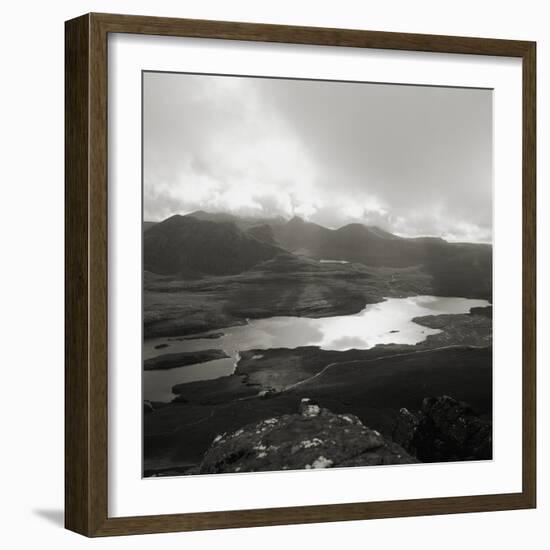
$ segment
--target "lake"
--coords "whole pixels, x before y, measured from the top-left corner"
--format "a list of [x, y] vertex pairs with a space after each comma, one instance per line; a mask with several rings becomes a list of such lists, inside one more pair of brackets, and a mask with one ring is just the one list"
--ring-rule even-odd
[[[249, 321], [247, 325], [236, 326], [196, 335], [191, 339], [157, 338], [144, 341], [143, 360], [167, 353], [202, 350], [213, 348], [222, 349], [231, 357], [199, 364], [167, 370], [143, 372], [143, 398], [152, 401], [170, 401], [174, 396], [170, 390], [175, 384], [212, 379], [232, 374], [238, 360], [238, 352], [251, 349], [292, 348], [307, 346], [316, 346], [326, 350], [368, 349], [380, 344], [406, 344], [413, 345], [440, 331], [419, 325], [411, 321], [415, 317], [430, 315], [468, 313], [471, 308], [489, 306], [489, 301], [451, 297], [417, 296], [405, 298], [389, 298], [382, 302], [368, 305], [358, 314], [320, 318], [292, 317], [274, 317]], [[217, 338], [204, 338], [207, 334], [220, 333], [224, 336]], [[160, 349], [154, 347], [164, 344], [169, 346]]]

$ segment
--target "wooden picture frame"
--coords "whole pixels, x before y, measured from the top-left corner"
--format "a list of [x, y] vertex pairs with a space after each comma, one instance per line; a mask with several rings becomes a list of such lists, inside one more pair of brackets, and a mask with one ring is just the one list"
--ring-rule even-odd
[[[536, 198], [536, 43], [523, 41], [273, 25], [104, 14], [88, 14], [66, 22], [65, 30], [66, 126], [65, 194], [66, 278], [65, 443], [65, 528], [89, 536], [102, 536], [368, 519], [532, 508], [536, 506], [536, 349], [536, 216], [535, 212]], [[132, 517], [108, 517], [108, 492], [107, 327], [108, 317], [107, 110], [107, 38], [109, 33], [118, 33], [351, 47], [513, 57], [521, 59], [523, 75], [523, 341], [522, 387], [523, 407], [522, 491], [517, 493], [311, 506]]]

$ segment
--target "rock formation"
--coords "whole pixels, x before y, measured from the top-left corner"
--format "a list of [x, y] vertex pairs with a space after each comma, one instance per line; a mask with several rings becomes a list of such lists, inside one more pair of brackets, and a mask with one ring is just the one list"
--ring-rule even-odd
[[478, 417], [469, 405], [447, 396], [424, 398], [420, 412], [412, 412], [406, 409], [400, 409], [400, 417], [393, 434], [393, 439], [422, 462], [436, 462], [460, 460], [487, 460], [492, 458], [492, 423]]
[[353, 414], [335, 414], [308, 399], [302, 399], [299, 414], [290, 414], [266, 419], [246, 426], [232, 433], [218, 435], [206, 453], [199, 470], [201, 474], [326, 468], [335, 467], [414, 463], [418, 461], [409, 454], [399, 445], [385, 438], [378, 432], [367, 427]]

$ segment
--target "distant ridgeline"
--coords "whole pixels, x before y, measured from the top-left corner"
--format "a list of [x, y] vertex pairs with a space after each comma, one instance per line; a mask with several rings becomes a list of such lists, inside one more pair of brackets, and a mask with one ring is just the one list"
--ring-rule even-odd
[[251, 269], [267, 261], [271, 261], [269, 269], [278, 270], [277, 264], [291, 265], [299, 271], [301, 264], [311, 270], [311, 260], [338, 260], [378, 268], [403, 268], [419, 266], [432, 277], [433, 293], [439, 295], [476, 297], [490, 299], [492, 292], [492, 246], [487, 244], [463, 243], [450, 243], [438, 237], [401, 238], [377, 227], [353, 223], [335, 230], [295, 217], [289, 221], [281, 217], [260, 219], [198, 211], [184, 216], [175, 215], [159, 223], [144, 222], [144, 270], [157, 274], [181, 277], [211, 275], [235, 275]]

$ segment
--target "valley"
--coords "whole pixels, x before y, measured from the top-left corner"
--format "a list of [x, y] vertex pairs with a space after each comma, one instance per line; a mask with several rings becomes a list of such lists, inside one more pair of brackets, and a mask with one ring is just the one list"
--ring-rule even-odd
[[[143, 311], [145, 340], [156, 342], [145, 363], [145, 368], [160, 369], [180, 368], [182, 360], [193, 381], [173, 384], [171, 398], [147, 402], [144, 417], [144, 471], [146, 476], [193, 473], [214, 437], [255, 421], [294, 412], [302, 398], [312, 398], [334, 412], [354, 414], [366, 425], [391, 437], [400, 408], [419, 409], [425, 396], [451, 395], [470, 404], [480, 414], [490, 418], [492, 403], [492, 312], [490, 307], [492, 283], [492, 246], [449, 242], [433, 238], [402, 238], [374, 227], [351, 224], [339, 229], [330, 229], [295, 218], [249, 219], [223, 214], [199, 212], [148, 225], [144, 233]], [[221, 367], [225, 331], [237, 326], [244, 330], [250, 321], [282, 317], [321, 319], [356, 315], [370, 304], [416, 296], [479, 300], [485, 303], [458, 314], [424, 314], [411, 320], [431, 332], [416, 344], [385, 343], [366, 349], [322, 349], [317, 345], [240, 349], [233, 373]], [[177, 342], [199, 342], [209, 331], [212, 343], [185, 356], [172, 352]], [[161, 372], [166, 385], [170, 371]]]

